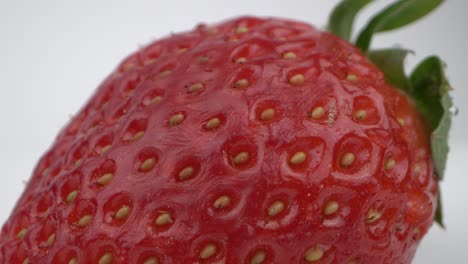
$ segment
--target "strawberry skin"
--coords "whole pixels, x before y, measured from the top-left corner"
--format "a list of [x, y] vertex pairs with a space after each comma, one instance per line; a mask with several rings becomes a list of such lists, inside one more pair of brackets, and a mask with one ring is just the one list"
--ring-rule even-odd
[[437, 190], [427, 128], [410, 98], [386, 83], [384, 75], [353, 46], [335, 36], [302, 23], [272, 18], [243, 17], [212, 26], [199, 25], [194, 31], [174, 35], [150, 44], [127, 58], [101, 85], [93, 97], [62, 131], [51, 148], [40, 160], [25, 191], [2, 229], [0, 237], [0, 263], [146, 263], [410, 263], [418, 244], [433, 222]]

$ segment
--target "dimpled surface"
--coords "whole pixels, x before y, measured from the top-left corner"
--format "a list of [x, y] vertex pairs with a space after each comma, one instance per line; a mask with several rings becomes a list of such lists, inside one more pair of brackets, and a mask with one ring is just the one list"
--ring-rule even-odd
[[91, 99], [63, 130], [52, 147], [39, 162], [25, 191], [0, 234], [0, 263], [346, 263], [410, 263], [419, 242], [432, 224], [437, 190], [426, 132], [420, 117], [408, 97], [386, 84], [383, 74], [352, 46], [332, 35], [302, 23], [284, 20], [243, 17], [212, 26], [199, 25], [194, 31], [173, 35], [150, 44], [129, 57], [105, 80]]

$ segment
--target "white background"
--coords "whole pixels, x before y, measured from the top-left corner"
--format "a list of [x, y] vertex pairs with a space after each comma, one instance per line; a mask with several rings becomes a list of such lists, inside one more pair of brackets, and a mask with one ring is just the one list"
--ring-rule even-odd
[[[196, 1], [146, 1], [90, 0], [70, 1], [56, 0], [28, 1], [18, 0], [12, 1], [0, 0], [0, 225], [5, 221], [38, 159], [51, 143], [58, 131], [80, 107], [104, 78], [124, 56], [137, 49], [139, 45], [173, 32], [190, 29], [200, 22], [213, 22], [243, 14], [286, 17], [306, 21], [320, 27], [326, 24], [328, 13], [338, 0], [325, 0], [280, 1], [276, 0]], [[401, 31], [379, 36], [374, 43], [374, 47], [385, 47], [398, 44], [416, 51], [416, 55], [407, 62], [411, 66], [428, 54], [438, 54], [447, 62], [449, 75], [454, 91], [455, 102], [460, 109], [451, 134], [451, 150], [446, 179], [442, 185], [443, 197], [445, 208], [446, 232], [434, 226], [423, 242], [414, 263], [466, 263], [468, 256], [467, 244], [468, 224], [468, 177], [461, 172], [465, 169], [467, 140], [464, 135], [468, 127], [467, 117], [468, 85], [467, 62], [468, 58], [467, 23], [464, 18], [468, 7], [468, 0], [452, 0], [447, 2], [430, 17]], [[364, 12], [358, 22], [361, 27], [365, 21], [376, 9], [388, 4], [390, 0], [382, 0]]]

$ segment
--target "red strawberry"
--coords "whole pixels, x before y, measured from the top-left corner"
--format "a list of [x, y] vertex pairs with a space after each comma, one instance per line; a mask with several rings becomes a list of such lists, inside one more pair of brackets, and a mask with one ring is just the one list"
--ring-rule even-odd
[[[421, 239], [432, 224], [437, 204], [437, 183], [431, 145], [435, 148], [432, 120], [423, 120], [426, 114], [421, 106], [435, 98], [409, 92], [413, 99], [393, 86], [392, 73], [383, 67], [386, 76], [355, 47], [334, 35], [295, 21], [242, 17], [210, 27], [204, 26], [154, 42], [129, 57], [103, 83], [92, 98], [61, 133], [52, 147], [40, 161], [22, 197], [2, 230], [0, 240], [0, 263], [146, 263], [410, 263]], [[424, 63], [408, 81], [417, 89], [419, 83], [426, 83]], [[387, 54], [378, 52], [368, 55], [377, 64]], [[436, 124], [447, 116], [442, 112]]]

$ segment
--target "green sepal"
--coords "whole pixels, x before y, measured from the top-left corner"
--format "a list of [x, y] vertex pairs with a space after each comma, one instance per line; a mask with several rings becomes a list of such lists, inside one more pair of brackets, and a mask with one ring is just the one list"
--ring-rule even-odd
[[445, 229], [445, 225], [443, 221], [443, 213], [442, 202], [440, 186], [439, 187], [439, 191], [437, 195], [437, 204], [434, 221], [441, 227]]
[[362, 30], [357, 39], [356, 44], [364, 53], [369, 49], [374, 33], [378, 33], [393, 30], [407, 25], [414, 22], [428, 14], [440, 5], [445, 0], [400, 0], [386, 8], [371, 19], [367, 26]]
[[388, 82], [394, 86], [402, 89], [407, 92], [410, 92], [411, 88], [411, 84], [405, 73], [404, 62], [407, 55], [414, 52], [409, 50], [396, 48], [388, 48], [390, 49], [372, 50], [367, 53], [368, 58], [384, 73]]
[[444, 71], [445, 67], [444, 63], [436, 56], [431, 56], [419, 64], [413, 72], [410, 77], [413, 89], [411, 95], [415, 101], [419, 110], [425, 118], [431, 129], [431, 142], [432, 154], [438, 178], [442, 180], [444, 176], [446, 162], [449, 149], [448, 144], [448, 137], [451, 124], [451, 114], [450, 110], [453, 105], [452, 100], [449, 94], [451, 87], [447, 79]]
[[356, 15], [368, 4], [375, 0], [343, 0], [339, 5], [335, 7], [330, 16], [329, 22], [327, 27], [329, 31], [335, 34], [348, 41], [350, 41], [352, 35], [353, 27]]

